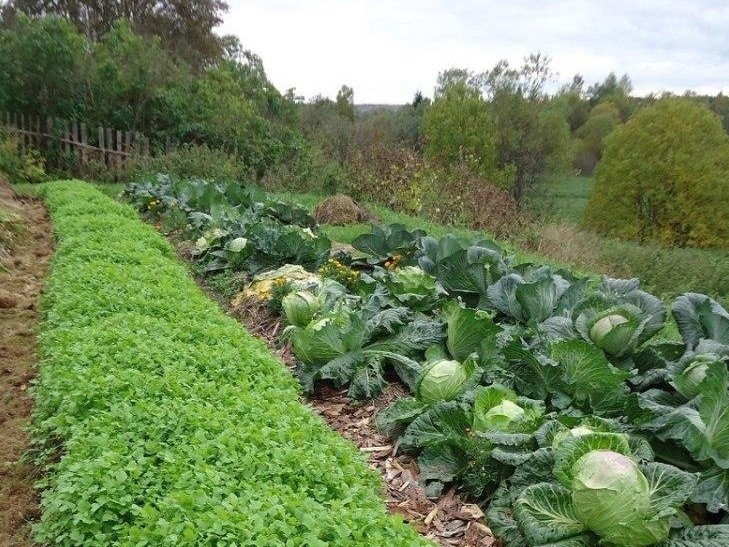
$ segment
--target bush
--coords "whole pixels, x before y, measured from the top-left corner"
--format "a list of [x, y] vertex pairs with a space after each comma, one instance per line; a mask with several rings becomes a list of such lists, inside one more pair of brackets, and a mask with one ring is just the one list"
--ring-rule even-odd
[[13, 183], [36, 183], [44, 181], [46, 177], [44, 159], [34, 150], [30, 149], [22, 151], [16, 138], [10, 134], [0, 131], [0, 173], [5, 173]]
[[603, 159], [597, 169], [595, 189], [585, 211], [585, 220], [588, 226], [606, 235], [643, 242], [652, 242], [672, 246], [701, 247], [729, 247], [729, 139], [723, 129], [720, 120], [705, 107], [688, 98], [664, 98], [640, 111], [629, 121], [607, 137]]
[[517, 210], [517, 203], [513, 196], [507, 191], [480, 176], [476, 175], [465, 164], [447, 171], [429, 169], [420, 174], [419, 179], [421, 186], [420, 190], [422, 205], [421, 214], [430, 220], [442, 224], [453, 226], [467, 226], [476, 230], [484, 230], [495, 236], [504, 237], [520, 229], [522, 217]]
[[249, 180], [253, 176], [249, 168], [236, 157], [223, 151], [211, 148], [205, 145], [186, 144], [158, 156], [133, 156], [125, 166], [118, 176], [120, 182], [128, 182], [143, 176], [158, 173], [163, 173], [182, 178], [194, 178], [216, 180]]
[[131, 208], [117, 203], [81, 182], [54, 182], [44, 188], [44, 199], [51, 213], [58, 241], [53, 268], [43, 303], [45, 313], [40, 340], [42, 364], [34, 395], [36, 403], [33, 430], [39, 460], [44, 466], [41, 519], [36, 528], [36, 541], [60, 546], [139, 545], [177, 546], [218, 545], [258, 546], [317, 545], [357, 546], [362, 545], [424, 546], [431, 544], [398, 519], [388, 516], [378, 491], [382, 484], [355, 447], [338, 435], [299, 400], [298, 384], [261, 341], [253, 338], [201, 293], [166, 241], [151, 228], [142, 224]]

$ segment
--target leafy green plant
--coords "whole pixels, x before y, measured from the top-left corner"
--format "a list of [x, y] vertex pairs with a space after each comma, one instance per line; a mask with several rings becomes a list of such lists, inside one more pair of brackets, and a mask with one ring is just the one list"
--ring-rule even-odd
[[657, 298], [639, 289], [638, 279], [620, 280], [604, 278], [600, 288], [572, 310], [575, 327], [584, 339], [595, 344], [611, 356], [620, 357], [633, 351], [648, 340], [664, 327], [666, 314], [663, 303]]
[[42, 513], [35, 530], [37, 542], [72, 547], [129, 544], [196, 546], [201, 544], [284, 545], [288, 543], [353, 547], [373, 542], [382, 545], [431, 545], [412, 528], [387, 514], [380, 494], [381, 480], [368, 469], [357, 450], [300, 403], [297, 383], [260, 340], [256, 340], [201, 293], [169, 245], [154, 229], [141, 223], [131, 208], [115, 202], [87, 184], [65, 181], [43, 186], [43, 198], [51, 213], [57, 238], [56, 255], [43, 302], [45, 312], [40, 341], [43, 362], [34, 391], [36, 406], [32, 428], [35, 456], [44, 471], [40, 484]]
[[[554, 459], [554, 477], [559, 481], [533, 484], [523, 489], [516, 499], [513, 506], [515, 520], [528, 546], [538, 546], [550, 544], [590, 546], [605, 544], [619, 547], [659, 545], [668, 538], [673, 518], [680, 516], [680, 507], [690, 497], [696, 482], [696, 476], [665, 464], [638, 461], [632, 451], [626, 436], [618, 433], [587, 433], [567, 437], [557, 444]], [[724, 528], [722, 535], [729, 533], [729, 527]]]
[[443, 339], [442, 324], [427, 318], [414, 316], [407, 308], [390, 308], [374, 311], [358, 310], [344, 305], [301, 328], [296, 327], [288, 329], [286, 335], [291, 341], [299, 365], [298, 374], [305, 390], [312, 391], [316, 380], [332, 380], [337, 386], [349, 385], [348, 394], [355, 399], [369, 398], [380, 394], [386, 385], [383, 366], [390, 362], [397, 373], [406, 384], [412, 387], [420, 369], [419, 363], [412, 359]]
[[434, 277], [426, 273], [417, 266], [404, 266], [382, 276], [382, 281], [397, 301], [404, 306], [417, 311], [427, 311], [435, 307], [439, 298], [444, 292]]
[[310, 323], [314, 316], [319, 310], [321, 305], [316, 295], [308, 291], [296, 291], [288, 294], [282, 299], [282, 308], [284, 316], [289, 324], [294, 326], [303, 327]]
[[418, 262], [422, 269], [435, 277], [450, 296], [461, 296], [472, 306], [484, 304], [488, 287], [498, 279], [507, 273], [507, 266], [504, 260], [502, 249], [491, 241], [481, 240], [472, 243], [466, 242], [452, 235], [447, 235], [439, 240], [431, 237], [424, 237], [421, 242], [422, 250]]
[[392, 224], [390, 225], [377, 225], [373, 226], [372, 232], [360, 235], [352, 242], [352, 246], [359, 251], [368, 255], [368, 261], [375, 264], [383, 264], [387, 261], [394, 265], [409, 264], [415, 254], [421, 239], [426, 233], [422, 230], [409, 230], [401, 224]]

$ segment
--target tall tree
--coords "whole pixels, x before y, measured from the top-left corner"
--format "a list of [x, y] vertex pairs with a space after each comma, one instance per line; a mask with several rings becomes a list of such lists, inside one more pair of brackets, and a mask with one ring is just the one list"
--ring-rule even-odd
[[158, 36], [166, 48], [173, 56], [184, 59], [194, 67], [199, 68], [210, 64], [223, 53], [223, 41], [212, 30], [222, 22], [221, 16], [229, 8], [224, 0], [167, 0], [163, 1], [143, 0], [121, 1], [99, 0], [10, 0], [5, 8], [3, 20], [7, 23], [13, 20], [13, 12], [20, 11], [34, 17], [46, 15], [58, 15], [71, 21], [82, 34], [95, 41], [111, 30], [116, 21], [123, 19], [129, 20], [135, 32], [147, 37]]
[[495, 125], [487, 102], [483, 100], [480, 92], [464, 83], [451, 83], [425, 113], [423, 118], [422, 129], [426, 140], [425, 157], [444, 167], [460, 164], [466, 164], [477, 174], [486, 175], [494, 169], [496, 156], [495, 138]]
[[484, 95], [490, 99], [491, 111], [496, 122], [496, 142], [499, 168], [515, 173], [510, 190], [518, 203], [544, 174], [564, 167], [567, 162], [570, 136], [569, 125], [563, 112], [550, 101], [544, 86], [552, 77], [548, 58], [535, 53], [526, 58], [520, 68], [511, 67], [507, 61], [501, 61], [490, 70], [478, 76]]

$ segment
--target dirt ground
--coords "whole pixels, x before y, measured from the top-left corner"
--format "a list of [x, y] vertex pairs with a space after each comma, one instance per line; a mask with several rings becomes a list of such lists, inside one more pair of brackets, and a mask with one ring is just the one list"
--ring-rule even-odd
[[52, 254], [52, 234], [48, 216], [40, 202], [35, 199], [15, 196], [7, 183], [0, 178], [0, 208], [15, 215], [19, 229], [8, 246], [6, 240], [0, 258], [2, 262], [0, 266], [0, 546], [16, 547], [33, 545], [30, 536], [31, 523], [39, 516], [38, 500], [33, 484], [37, 477], [33, 467], [21, 460], [29, 444], [25, 430], [32, 410], [32, 402], [28, 394], [28, 387], [36, 373], [36, 330], [39, 320], [37, 305]]

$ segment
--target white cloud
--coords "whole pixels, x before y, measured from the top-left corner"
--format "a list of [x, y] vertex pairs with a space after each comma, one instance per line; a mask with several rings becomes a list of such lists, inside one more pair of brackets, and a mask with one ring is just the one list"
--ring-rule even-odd
[[581, 73], [589, 83], [602, 79], [611, 71], [630, 74], [636, 93], [694, 90], [715, 93], [729, 86], [725, 75], [729, 73], [729, 7], [723, 2], [688, 2], [675, 0], [639, 1], [518, 0], [514, 1], [440, 0], [340, 0], [336, 1], [316, 0], [230, 0], [231, 9], [220, 32], [237, 35], [244, 45], [261, 56], [270, 78], [281, 91], [294, 86], [299, 94], [309, 97], [317, 93], [333, 96], [343, 83], [354, 87], [356, 103], [401, 103], [410, 100], [416, 89], [430, 95], [439, 71], [456, 65], [480, 72], [504, 57], [517, 64], [528, 53], [540, 51], [550, 56], [561, 81], [569, 81], [574, 73]]

